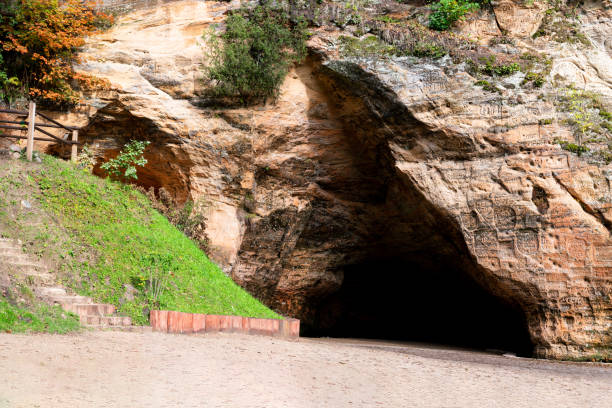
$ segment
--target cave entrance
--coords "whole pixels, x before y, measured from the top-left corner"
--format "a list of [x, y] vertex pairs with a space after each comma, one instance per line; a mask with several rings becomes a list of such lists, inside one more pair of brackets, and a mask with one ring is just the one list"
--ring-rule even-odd
[[433, 254], [411, 254], [411, 256], [399, 256], [379, 258], [373, 257], [344, 268], [344, 281], [340, 290], [323, 301], [318, 314], [317, 329], [306, 327], [304, 335], [349, 338], [381, 339], [431, 343], [484, 350], [491, 349], [510, 352], [527, 357], [531, 356], [533, 347], [523, 312], [517, 307], [489, 293], [458, 267], [452, 259], [444, 259]]

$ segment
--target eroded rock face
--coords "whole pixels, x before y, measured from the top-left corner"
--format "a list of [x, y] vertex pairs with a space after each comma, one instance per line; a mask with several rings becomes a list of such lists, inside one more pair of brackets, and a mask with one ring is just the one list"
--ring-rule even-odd
[[532, 36], [539, 28], [545, 12], [549, 8], [546, 4], [534, 1], [530, 3], [512, 0], [502, 0], [494, 3], [494, 14], [497, 22], [500, 29], [512, 36], [525, 37]]
[[[211, 23], [221, 21], [227, 6], [208, 2], [179, 1], [155, 9], [135, 12], [121, 19], [116, 28], [91, 42], [82, 70], [111, 80], [113, 91], [90, 95], [82, 138], [93, 145], [100, 163], [132, 138], [152, 140], [146, 156], [150, 163], [138, 174], [141, 185], [165, 188], [178, 198], [204, 202], [211, 256], [242, 286], [280, 312], [302, 319], [306, 327], [331, 328], [347, 314], [335, 297], [356, 265], [393, 262], [408, 265], [404, 271], [372, 270], [372, 279], [394, 280], [394, 273], [430, 274], [441, 284], [450, 273], [467, 277], [523, 315], [537, 355], [552, 358], [609, 355], [612, 338], [612, 264], [610, 167], [580, 158], [553, 143], [554, 139], [574, 140], [570, 130], [560, 121], [541, 121], [558, 115], [553, 101], [539, 94], [552, 91], [548, 84], [541, 93], [519, 87], [524, 74], [517, 74], [500, 93], [483, 91], [462, 64], [453, 64], [448, 58], [437, 61], [402, 58], [376, 60], [341, 58], [332, 44], [339, 33], [321, 28], [310, 42], [311, 58], [288, 75], [277, 103], [248, 108], [214, 109], [197, 107], [201, 91], [201, 32]], [[475, 16], [480, 23], [467, 21], [461, 29], [495, 33], [491, 18], [521, 42], [548, 47], [553, 59], [552, 74], [570, 75], [565, 66], [568, 48], [587, 87], [612, 96], [606, 71], [611, 64], [608, 39], [610, 12], [595, 7], [584, 16], [594, 47], [586, 49], [528, 39], [541, 17], [542, 9], [505, 2], [496, 6], [496, 16]], [[529, 16], [518, 23], [514, 7], [518, 7]]]

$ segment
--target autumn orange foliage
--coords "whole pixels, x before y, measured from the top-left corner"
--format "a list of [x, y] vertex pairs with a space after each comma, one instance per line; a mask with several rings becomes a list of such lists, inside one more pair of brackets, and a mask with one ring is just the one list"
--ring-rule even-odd
[[74, 72], [73, 65], [78, 63], [77, 50], [84, 45], [85, 37], [108, 25], [112, 18], [96, 11], [93, 3], [80, 0], [14, 0], [11, 8], [6, 12], [0, 14], [0, 35], [1, 51], [4, 62], [3, 68], [8, 76], [18, 77], [28, 97], [44, 105], [67, 108], [78, 103], [78, 93], [74, 88], [78, 80], [85, 79]]

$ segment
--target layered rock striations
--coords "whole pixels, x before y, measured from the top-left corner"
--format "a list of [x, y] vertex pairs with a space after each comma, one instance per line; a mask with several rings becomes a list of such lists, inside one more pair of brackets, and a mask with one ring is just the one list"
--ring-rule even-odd
[[[490, 47], [502, 56], [541, 51], [552, 57], [543, 88], [523, 86], [526, 73], [518, 72], [499, 81], [491, 91], [475, 85], [478, 78], [465, 61], [410, 57], [373, 57], [339, 53], [339, 36], [350, 32], [328, 26], [317, 29], [309, 44], [311, 57], [288, 75], [277, 102], [248, 108], [210, 108], [203, 97], [201, 33], [213, 23], [222, 22], [229, 3], [178, 1], [124, 15], [113, 29], [89, 42], [81, 70], [110, 80], [111, 89], [90, 93], [74, 122], [86, 125], [80, 136], [94, 148], [99, 165], [131, 138], [153, 141], [146, 154], [149, 164], [139, 172], [139, 183], [146, 187], [164, 188], [181, 201], [199, 201], [206, 216], [210, 255], [242, 286], [280, 312], [303, 320], [305, 327], [331, 328], [347, 315], [338, 297], [356, 264], [383, 264], [390, 259], [408, 266], [403, 270], [372, 270], [370, 279], [386, 279], [391, 287], [399, 274], [430, 275], [433, 286], [463, 275], [523, 316], [536, 355], [549, 358], [609, 357], [612, 340], [612, 265], [610, 165], [594, 156], [580, 156], [561, 148], [559, 141], [574, 142], [574, 135], [555, 99], [563, 82], [599, 93], [603, 104], [610, 107], [611, 89], [610, 10], [596, 3], [582, 7], [583, 29], [590, 46], [530, 38], [541, 27], [546, 11], [542, 5], [526, 6], [521, 2], [504, 1], [469, 18], [459, 29], [462, 35], [472, 34], [474, 49], [504, 32], [513, 42]], [[395, 4], [386, 5], [399, 17], [421, 9]], [[436, 288], [414, 288], [418, 291], [430, 291], [434, 303]], [[399, 311], [427, 314], [427, 304], [419, 311]]]

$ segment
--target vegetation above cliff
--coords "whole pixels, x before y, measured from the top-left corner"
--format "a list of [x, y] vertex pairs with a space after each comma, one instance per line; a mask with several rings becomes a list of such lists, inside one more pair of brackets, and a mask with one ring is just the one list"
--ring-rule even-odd
[[[27, 253], [38, 257], [56, 271], [58, 281], [80, 294], [90, 296], [99, 302], [115, 304], [120, 312], [130, 316], [136, 324], [147, 323], [149, 310], [159, 308], [189, 312], [267, 317], [278, 317], [234, 283], [191, 241], [152, 208], [150, 202], [138, 191], [109, 180], [102, 180], [61, 160], [46, 156], [41, 165], [32, 165], [22, 162], [8, 161], [0, 162], [0, 230], [4, 236], [22, 239]], [[18, 204], [23, 200], [31, 202], [31, 209], [25, 209]]]
[[439, 30], [446, 30], [455, 22], [463, 18], [466, 14], [479, 8], [479, 4], [475, 2], [471, 2], [468, 0], [441, 0], [431, 5], [432, 12], [429, 17], [429, 25], [432, 29]]
[[68, 107], [78, 103], [78, 95], [74, 88], [73, 81], [91, 81], [91, 79], [76, 74], [72, 66], [78, 59], [76, 55], [77, 48], [83, 45], [85, 36], [92, 34], [99, 28], [110, 24], [110, 18], [94, 11], [93, 7], [80, 0], [65, 0], [60, 3], [56, 0], [16, 0], [3, 5], [4, 9], [0, 15], [0, 99], [9, 104], [22, 95], [52, 107]]
[[208, 79], [216, 83], [214, 93], [218, 96], [238, 96], [245, 102], [255, 101], [271, 97], [276, 97], [279, 89], [292, 63], [301, 61], [306, 53], [305, 38], [306, 40], [305, 25], [301, 20], [296, 23], [290, 21], [289, 17], [282, 9], [272, 7], [267, 1], [252, 9], [242, 8], [231, 14], [227, 19], [225, 32], [218, 38], [213, 31], [205, 36], [208, 42], [210, 64], [207, 69]]

